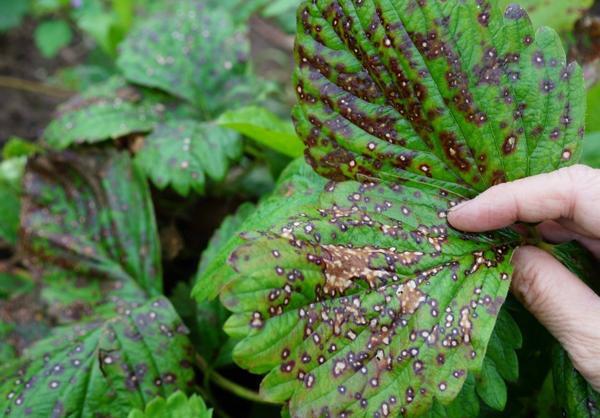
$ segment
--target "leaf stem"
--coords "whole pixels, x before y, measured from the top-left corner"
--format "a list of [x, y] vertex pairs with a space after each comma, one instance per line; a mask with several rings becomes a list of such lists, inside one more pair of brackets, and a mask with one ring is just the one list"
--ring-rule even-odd
[[7, 76], [0, 76], [0, 88], [8, 88], [20, 90], [38, 94], [42, 94], [61, 99], [66, 99], [72, 96], [74, 92], [57, 87], [30, 80]]
[[197, 354], [196, 355], [196, 362], [199, 368], [208, 376], [209, 380], [218, 386], [236, 395], [241, 398], [254, 402], [266, 404], [273, 404], [275, 403], [265, 399], [257, 392], [240, 385], [226, 378], [213, 369], [209, 367], [204, 358]]

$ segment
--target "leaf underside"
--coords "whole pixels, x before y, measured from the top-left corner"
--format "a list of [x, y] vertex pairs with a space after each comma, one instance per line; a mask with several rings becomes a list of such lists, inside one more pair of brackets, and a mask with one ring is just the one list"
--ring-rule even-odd
[[462, 185], [471, 196], [497, 183], [553, 170], [579, 159], [585, 109], [582, 71], [575, 63], [567, 65], [559, 36], [550, 28], [540, 28], [535, 34], [525, 10], [512, 4], [503, 15], [494, 1], [343, 0], [304, 2], [299, 9], [295, 81], [299, 102], [294, 113], [297, 129], [307, 146], [307, 157], [317, 171], [335, 180], [370, 177], [376, 178], [418, 176]]
[[585, 109], [582, 72], [576, 64], [567, 65], [558, 34], [545, 27], [535, 33], [524, 9], [512, 5], [502, 14], [495, 1], [361, 0], [316, 0], [299, 5], [295, 81], [299, 103], [293, 111], [297, 132], [305, 143], [307, 159], [318, 173], [334, 181], [309, 197], [277, 194], [257, 207], [269, 215], [267, 219], [250, 216], [241, 235], [229, 242], [237, 248], [228, 260], [235, 272], [216, 267], [202, 277], [195, 290], [196, 298], [210, 297], [221, 288], [221, 301], [233, 312], [224, 329], [233, 337], [242, 339], [233, 352], [237, 363], [255, 373], [268, 373], [260, 389], [269, 400], [289, 401], [290, 416], [419, 416], [431, 408], [460, 415], [454, 400], [467, 380], [461, 399], [474, 399], [478, 393], [490, 407], [501, 409], [507, 398], [503, 379], [514, 380], [518, 369], [514, 352], [521, 340], [509, 341], [504, 350], [491, 333], [508, 288], [512, 271], [509, 259], [520, 238], [508, 230], [487, 234], [463, 234], [447, 226], [446, 213], [455, 204], [499, 183], [549, 171], [578, 161]]

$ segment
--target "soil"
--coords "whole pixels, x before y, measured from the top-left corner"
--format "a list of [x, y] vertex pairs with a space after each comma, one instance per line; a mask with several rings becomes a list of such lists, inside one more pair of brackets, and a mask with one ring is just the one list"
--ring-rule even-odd
[[[33, 89], [36, 83], [46, 83], [49, 76], [53, 74], [57, 69], [82, 63], [88, 52], [88, 48], [81, 40], [77, 40], [70, 46], [64, 49], [53, 59], [44, 58], [36, 47], [32, 36], [37, 23], [27, 18], [22, 25], [5, 33], [0, 33], [0, 147], [10, 136], [18, 136], [25, 139], [33, 140], [40, 136], [44, 129], [51, 119], [56, 106], [67, 98], [64, 94], [33, 92], [7, 86], [13, 78], [20, 80], [33, 81]], [[12, 78], [7, 82], [6, 77]]]

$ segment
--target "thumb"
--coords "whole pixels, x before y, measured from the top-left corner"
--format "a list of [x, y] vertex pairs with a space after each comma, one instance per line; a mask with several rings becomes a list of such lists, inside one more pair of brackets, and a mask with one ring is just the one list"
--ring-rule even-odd
[[512, 258], [515, 269], [512, 284], [512, 292], [534, 316], [541, 322], [566, 349], [576, 368], [595, 390], [600, 390], [600, 298], [576, 276], [549, 254], [535, 247], [526, 246], [518, 249]]

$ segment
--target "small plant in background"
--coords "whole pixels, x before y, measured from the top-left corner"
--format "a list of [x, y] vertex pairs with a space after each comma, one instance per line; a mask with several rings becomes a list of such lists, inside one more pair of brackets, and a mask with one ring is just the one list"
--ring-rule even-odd
[[[61, 72], [53, 81], [78, 92], [62, 104], [36, 143], [14, 138], [4, 145], [0, 171], [0, 234], [7, 260], [0, 263], [0, 411], [11, 417], [222, 417], [421, 416], [429, 417], [544, 416], [594, 417], [600, 415], [600, 397], [574, 369], [563, 349], [508, 294], [512, 268], [509, 259], [523, 238], [511, 229], [484, 234], [464, 234], [447, 226], [447, 210], [494, 185], [575, 164], [583, 154], [586, 162], [599, 167], [595, 113], [590, 111], [599, 100], [593, 39], [571, 31], [592, 15], [592, 0], [568, 3], [528, 1], [519, 6], [502, 1], [236, 1], [59, 1], [3, 2], [2, 31], [17, 25], [26, 14], [36, 19], [35, 41], [43, 55], [52, 56], [78, 37], [94, 44], [103, 59]], [[552, 246], [539, 242], [585, 281], [596, 269], [590, 255], [575, 243]], [[263, 71], [267, 66], [289, 65], [291, 37], [295, 31], [293, 84], [280, 84]], [[257, 31], [277, 39], [282, 60], [273, 51], [261, 55]], [[296, 93], [293, 110], [282, 89]], [[584, 66], [567, 61], [565, 46]], [[226, 201], [222, 214], [213, 202]]]

